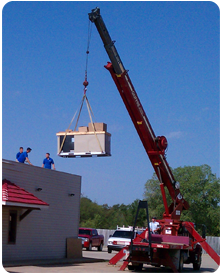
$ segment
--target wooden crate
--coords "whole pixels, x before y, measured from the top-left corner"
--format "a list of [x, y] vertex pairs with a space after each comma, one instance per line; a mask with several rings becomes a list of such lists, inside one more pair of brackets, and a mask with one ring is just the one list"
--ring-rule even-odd
[[86, 126], [82, 126], [78, 128], [78, 131], [81, 132], [88, 132], [88, 127]]
[[93, 126], [94, 124], [94, 128], [93, 128], [92, 123], [89, 123], [88, 128], [90, 132], [94, 132], [94, 130], [95, 128], [95, 131], [103, 131], [107, 132], [107, 124], [103, 123], [94, 123]]

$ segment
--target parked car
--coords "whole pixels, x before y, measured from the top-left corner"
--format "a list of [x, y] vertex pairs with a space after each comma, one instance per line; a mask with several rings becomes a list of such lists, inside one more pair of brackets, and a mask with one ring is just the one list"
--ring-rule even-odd
[[104, 242], [104, 237], [103, 235], [99, 235], [96, 229], [90, 228], [79, 228], [79, 231], [78, 238], [82, 239], [82, 248], [86, 248], [86, 250], [92, 250], [92, 247], [97, 247], [97, 250], [102, 251], [103, 246]]
[[135, 229], [134, 235], [132, 238], [132, 235], [133, 227], [130, 226], [126, 228], [124, 226], [122, 227], [117, 227], [117, 228], [113, 234], [108, 240], [108, 246], [107, 244], [108, 252], [109, 253], [113, 252], [112, 251], [112, 250], [119, 251], [126, 246], [130, 244], [131, 240], [131, 238], [133, 239], [136, 237], [137, 233], [141, 233], [140, 230], [141, 229]]

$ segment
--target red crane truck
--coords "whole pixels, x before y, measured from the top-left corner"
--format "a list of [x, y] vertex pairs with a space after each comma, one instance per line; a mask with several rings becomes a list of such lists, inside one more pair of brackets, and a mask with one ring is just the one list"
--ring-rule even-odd
[[[131, 244], [123, 249], [110, 260], [109, 264], [116, 264], [121, 258], [125, 257], [124, 263], [119, 270], [123, 270], [128, 266], [129, 269], [141, 269], [144, 264], [150, 264], [156, 266], [166, 266], [171, 268], [175, 272], [181, 272], [184, 263], [192, 263], [194, 270], [200, 270], [202, 249], [203, 248], [219, 266], [220, 260], [218, 255], [207, 243], [205, 238], [201, 237], [195, 229], [192, 223], [179, 220], [183, 210], [188, 210], [189, 206], [188, 202], [184, 199], [179, 189], [179, 184], [175, 179], [169, 166], [166, 159], [165, 153], [167, 146], [167, 139], [163, 136], [155, 136], [154, 132], [131, 81], [127, 71], [123, 64], [101, 16], [99, 8], [94, 8], [89, 15], [89, 20], [94, 23], [99, 33], [110, 60], [105, 67], [110, 73], [113, 79], [135, 127], [159, 180], [165, 211], [162, 219], [158, 221], [160, 225], [160, 234], [149, 234], [148, 242], [144, 240], [146, 231], [131, 241]], [[140, 208], [145, 208], [147, 213], [148, 226], [146, 230], [149, 230], [149, 219], [147, 205], [147, 201], [140, 201], [135, 221], [137, 220], [138, 212]], [[165, 192], [166, 187], [172, 199], [172, 203], [168, 205]]]

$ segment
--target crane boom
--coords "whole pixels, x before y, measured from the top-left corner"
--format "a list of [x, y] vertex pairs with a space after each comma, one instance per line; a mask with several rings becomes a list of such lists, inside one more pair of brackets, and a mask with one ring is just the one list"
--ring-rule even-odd
[[[181, 215], [182, 210], [187, 210], [189, 207], [188, 203], [182, 196], [179, 190], [179, 183], [175, 181], [175, 179], [166, 159], [165, 153], [167, 146], [167, 139], [163, 136], [156, 136], [153, 130], [137, 94], [131, 81], [127, 71], [124, 66], [115, 46], [115, 42], [111, 38], [103, 20], [100, 14], [100, 9], [95, 7], [89, 15], [89, 18], [91, 22], [95, 23], [97, 29], [103, 42], [106, 51], [109, 57], [110, 61], [105, 67], [110, 73], [115, 83], [125, 105], [135, 127], [155, 171], [160, 182], [161, 190], [165, 209], [164, 218], [169, 218], [179, 220]], [[172, 203], [168, 208], [164, 187], [166, 186], [172, 199]]]

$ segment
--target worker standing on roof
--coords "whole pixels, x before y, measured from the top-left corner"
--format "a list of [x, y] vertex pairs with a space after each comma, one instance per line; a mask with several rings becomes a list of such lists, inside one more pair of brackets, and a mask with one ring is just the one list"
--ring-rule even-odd
[[16, 155], [16, 160], [18, 163], [18, 160], [17, 160], [19, 156], [23, 153], [23, 147], [21, 147], [20, 146], [19, 151]]
[[28, 158], [28, 153], [30, 153], [32, 149], [28, 147], [26, 151], [26, 152], [21, 153], [19, 157], [17, 159], [18, 162], [23, 163], [26, 161], [31, 165], [32, 165], [29, 159]]
[[54, 162], [52, 158], [50, 158], [50, 153], [46, 153], [46, 157], [43, 161], [42, 167], [44, 168], [51, 169], [51, 164], [52, 166], [55, 171], [55, 166]]

